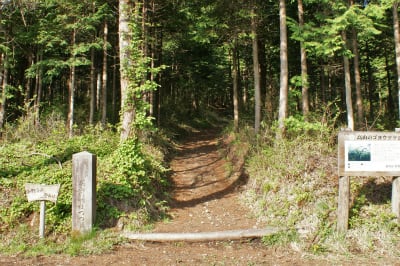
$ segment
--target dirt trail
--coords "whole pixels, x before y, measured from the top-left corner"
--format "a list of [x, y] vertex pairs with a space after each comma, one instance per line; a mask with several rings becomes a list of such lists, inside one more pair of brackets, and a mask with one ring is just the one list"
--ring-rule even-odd
[[178, 153], [171, 163], [173, 173], [172, 178], [174, 185], [172, 208], [169, 213], [171, 217], [170, 222], [158, 223], [154, 231], [157, 232], [201, 232], [259, 228], [261, 225], [252, 217], [250, 212], [241, 202], [240, 196], [241, 186], [246, 181], [245, 177], [242, 173], [232, 171], [236, 168], [227, 162], [225, 158], [226, 152], [220, 149], [219, 144], [223, 142], [217, 135], [215, 130], [194, 133], [178, 147]]

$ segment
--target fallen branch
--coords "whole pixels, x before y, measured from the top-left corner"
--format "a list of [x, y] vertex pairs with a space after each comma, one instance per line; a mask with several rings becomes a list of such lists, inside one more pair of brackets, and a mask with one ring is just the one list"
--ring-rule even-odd
[[62, 164], [60, 160], [53, 156], [43, 153], [34, 152], [30, 154], [30, 156], [37, 155], [43, 156], [54, 160], [57, 162], [61, 170], [62, 168]]
[[133, 240], [139, 240], [159, 242], [174, 241], [206, 241], [229, 240], [236, 240], [246, 238], [259, 238], [279, 232], [280, 230], [276, 228], [267, 228], [263, 229], [258, 229], [236, 230], [223, 231], [209, 232], [185, 233], [143, 233], [123, 232], [122, 235], [124, 237]]

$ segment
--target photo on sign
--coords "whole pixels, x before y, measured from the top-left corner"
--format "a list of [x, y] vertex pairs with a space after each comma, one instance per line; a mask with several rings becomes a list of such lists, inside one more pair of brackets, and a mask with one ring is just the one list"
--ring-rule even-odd
[[371, 144], [358, 145], [360, 144], [352, 145], [350, 144], [348, 147], [348, 161], [371, 161]]

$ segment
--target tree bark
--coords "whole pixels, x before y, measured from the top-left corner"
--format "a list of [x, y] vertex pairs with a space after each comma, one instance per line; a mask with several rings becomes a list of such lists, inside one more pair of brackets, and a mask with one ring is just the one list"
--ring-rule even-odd
[[237, 63], [238, 59], [237, 50], [237, 42], [236, 37], [234, 41], [234, 46], [232, 50], [232, 71], [233, 91], [233, 105], [234, 111], [233, 109], [234, 117], [234, 131], [236, 132], [238, 131], [239, 123], [239, 110], [238, 81], [238, 74]]
[[373, 72], [371, 64], [370, 52], [368, 42], [366, 44], [366, 52], [367, 50], [366, 57], [366, 61], [367, 79], [368, 81], [366, 85], [367, 86], [368, 96], [368, 101], [370, 102], [368, 111], [370, 116], [373, 117], [374, 111], [375, 110], [373, 102], [375, 101], [375, 89], [373, 76]]
[[279, 3], [280, 25], [280, 87], [279, 110], [278, 122], [279, 124], [279, 129], [277, 133], [277, 139], [284, 137], [285, 127], [284, 122], [288, 115], [288, 69], [287, 46], [287, 35], [286, 12], [286, 5], [285, 0], [280, 0]]
[[364, 120], [364, 114], [363, 101], [361, 89], [361, 76], [360, 72], [359, 55], [358, 47], [357, 34], [356, 30], [353, 27], [352, 32], [352, 39], [353, 57], [354, 55], [353, 62], [355, 83], [356, 95], [357, 120], [357, 126], [358, 128], [362, 127]]
[[[345, 82], [345, 90], [346, 100], [347, 116], [347, 120], [348, 124], [347, 127], [352, 130], [354, 130], [354, 119], [352, 101], [352, 95], [351, 84], [350, 71], [349, 60], [347, 56], [343, 55], [344, 76]], [[342, 30], [342, 39], [344, 43], [344, 47], [346, 47], [347, 39], [346, 32]]]
[[392, 86], [391, 75], [391, 65], [386, 47], [384, 47], [385, 66], [386, 74], [386, 84], [388, 91], [388, 96], [386, 100], [387, 110], [393, 110], [394, 108], [393, 90]]
[[[69, 103], [67, 124], [68, 122], [67, 128], [69, 136], [70, 137], [74, 136], [73, 135], [74, 114], [74, 109], [75, 79], [76, 79], [75, 72], [75, 66], [73, 61], [70, 67], [69, 89], [69, 98], [68, 103]], [[76, 35], [76, 31], [74, 30], [73, 29], [72, 38], [72, 44], [70, 45], [74, 46], [75, 44]]]
[[118, 120], [117, 111], [117, 75], [118, 71], [117, 66], [117, 60], [115, 55], [114, 54], [113, 59], [112, 74], [113, 72], [112, 81], [112, 113], [113, 123], [114, 123]]
[[[260, 94], [261, 106], [261, 113], [262, 119], [264, 119], [268, 116], [263, 117], [263, 109], [266, 105], [267, 85], [267, 71], [266, 67], [267, 67], [266, 59], [265, 40], [259, 37], [258, 40], [258, 45], [259, 57], [258, 55], [260, 70], [260, 90], [261, 96]], [[265, 108], [265, 112], [268, 112], [267, 108], [266, 110]], [[271, 110], [272, 112], [272, 107]]]
[[261, 98], [260, 75], [260, 70], [259, 57], [258, 42], [257, 27], [256, 14], [255, 7], [253, 7], [252, 12], [251, 26], [252, 36], [252, 50], [253, 64], [254, 86], [254, 90], [255, 112], [255, 116], [254, 129], [256, 135], [257, 133], [258, 135], [261, 121]]
[[[36, 96], [34, 102], [34, 121], [35, 125], [38, 125], [40, 122], [39, 116], [40, 114], [40, 107], [42, 95], [42, 85], [43, 87], [42, 80], [42, 74], [41, 67], [37, 67], [39, 68], [36, 71], [36, 75], [35, 92]], [[37, 57], [37, 62], [40, 62], [42, 59], [40, 54], [38, 52]]]
[[[95, 65], [96, 59], [96, 53], [94, 48], [91, 48], [90, 51], [91, 62], [90, 69], [90, 90], [89, 94], [90, 96], [89, 117], [89, 123], [90, 125], [94, 125], [94, 119], [97, 107], [96, 102], [97, 104], [96, 84], [96, 63]], [[95, 13], [95, 5], [93, 2], [92, 8], [92, 12]], [[96, 38], [96, 34], [94, 34], [93, 39], [94, 41]]]
[[5, 109], [6, 103], [6, 97], [8, 82], [8, 69], [6, 66], [6, 55], [2, 52], [0, 55], [0, 86], [1, 92], [0, 97], [0, 128], [1, 130], [4, 126], [5, 120], [5, 115], [6, 107]]
[[[32, 78], [30, 77], [26, 79], [25, 88], [25, 94], [24, 103], [27, 104], [32, 100]], [[31, 68], [34, 64], [34, 56], [32, 52], [28, 54], [28, 63]], [[0, 83], [1, 85], [1, 80]]]
[[397, 85], [399, 101], [399, 118], [397, 119], [400, 119], [400, 31], [399, 26], [398, 11], [399, 1], [395, 1], [393, 4], [393, 19], [394, 35], [395, 47], [396, 61], [397, 81]]
[[[356, 95], [357, 120], [357, 128], [361, 128], [363, 124], [364, 118], [364, 112], [362, 95], [361, 88], [361, 79], [359, 59], [358, 42], [357, 30], [353, 27], [352, 30], [352, 48], [353, 52], [354, 76]], [[350, 0], [350, 6], [354, 6], [354, 0]]]
[[105, 128], [107, 121], [107, 92], [108, 94], [107, 87], [108, 77], [107, 73], [108, 65], [107, 47], [108, 41], [108, 24], [106, 21], [104, 24], [104, 28], [103, 35], [104, 33], [103, 40], [103, 56], [102, 77], [102, 116], [101, 123], [103, 128]]
[[120, 140], [123, 141], [127, 139], [130, 135], [131, 131], [131, 125], [134, 120], [135, 114], [133, 102], [133, 99], [130, 98], [128, 89], [129, 81], [127, 70], [129, 64], [130, 56], [129, 50], [130, 38], [131, 35], [129, 26], [131, 10], [131, 1], [127, 0], [119, 0], [119, 47], [120, 69], [121, 104], [122, 115], [121, 122], [121, 129]]
[[[300, 43], [301, 66], [301, 70], [302, 92], [302, 109], [303, 115], [306, 121], [309, 113], [309, 85], [308, 78], [307, 57], [306, 50], [304, 46], [304, 42], [302, 40]], [[302, 30], [304, 26], [304, 17], [303, 2], [302, 0], [298, 0], [298, 13], [299, 25]]]
[[94, 117], [96, 109], [96, 77], [95, 58], [95, 51], [93, 47], [91, 50], [91, 59], [90, 78], [90, 107], [89, 118], [89, 122], [92, 126], [94, 123]]

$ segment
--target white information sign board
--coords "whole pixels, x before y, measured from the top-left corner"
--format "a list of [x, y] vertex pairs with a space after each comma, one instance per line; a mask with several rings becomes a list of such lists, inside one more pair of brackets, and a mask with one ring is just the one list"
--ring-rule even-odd
[[339, 176], [353, 175], [362, 176], [376, 176], [380, 175], [385, 176], [400, 176], [400, 133], [394, 132], [372, 132], [350, 131], [344, 131], [339, 133], [338, 166], [339, 164]]
[[57, 200], [58, 195], [60, 187], [60, 184], [53, 185], [35, 184], [30, 183], [26, 183], [25, 186], [26, 195], [29, 202], [34, 201], [49, 201], [56, 202]]

